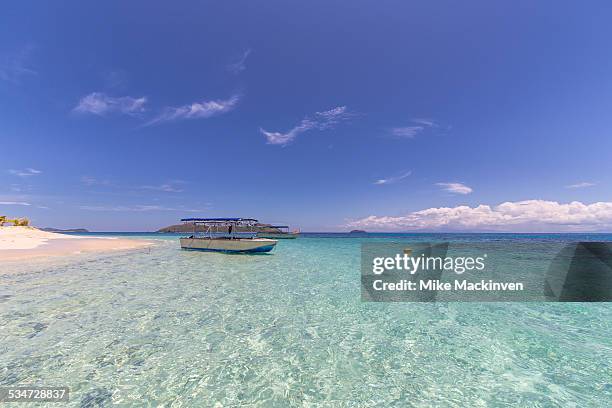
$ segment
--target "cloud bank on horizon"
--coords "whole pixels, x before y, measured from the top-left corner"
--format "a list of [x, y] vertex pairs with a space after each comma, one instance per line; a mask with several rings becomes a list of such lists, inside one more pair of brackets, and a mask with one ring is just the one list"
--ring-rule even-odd
[[524, 200], [526, 201], [505, 202], [493, 207], [483, 204], [473, 207], [465, 206], [430, 208], [409, 213], [402, 216], [370, 216], [349, 222], [346, 226], [350, 228], [358, 228], [385, 231], [413, 231], [417, 230], [430, 231], [465, 231], [550, 232], [566, 232], [599, 231], [612, 228], [612, 202], [598, 202], [587, 204], [577, 201], [566, 203], [542, 200]]

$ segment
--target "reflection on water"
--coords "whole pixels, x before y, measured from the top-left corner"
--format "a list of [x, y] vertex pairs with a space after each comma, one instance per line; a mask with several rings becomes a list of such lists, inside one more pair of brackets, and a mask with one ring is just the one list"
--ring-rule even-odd
[[[522, 406], [612, 406], [612, 312], [609, 304], [523, 304], [519, 303], [467, 304], [362, 303], [360, 299], [360, 238], [309, 238], [281, 241], [271, 256], [242, 256], [179, 251], [176, 237], [167, 237], [153, 249], [97, 256], [85, 255], [66, 260], [0, 266], [0, 386], [32, 384], [71, 387], [71, 406], [126, 405], [136, 404], [184, 406], [324, 406], [448, 405], [453, 406], [517, 405]], [[514, 241], [508, 239], [507, 254], [513, 251]]]

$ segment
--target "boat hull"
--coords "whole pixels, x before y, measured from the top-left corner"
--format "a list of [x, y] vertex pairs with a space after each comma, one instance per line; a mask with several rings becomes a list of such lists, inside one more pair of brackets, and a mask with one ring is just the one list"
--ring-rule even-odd
[[220, 239], [198, 238], [180, 238], [181, 249], [189, 250], [206, 251], [230, 253], [259, 253], [271, 251], [275, 246], [277, 241], [270, 239], [259, 238], [251, 239]]

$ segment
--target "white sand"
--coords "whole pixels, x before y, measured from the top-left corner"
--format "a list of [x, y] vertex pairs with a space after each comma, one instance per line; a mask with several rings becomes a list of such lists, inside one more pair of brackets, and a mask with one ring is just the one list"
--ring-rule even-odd
[[79, 239], [82, 237], [70, 236], [70, 235], [47, 232], [31, 227], [4, 226], [0, 228], [0, 250], [31, 249], [36, 248], [46, 243], [50, 240], [59, 239]]
[[76, 254], [86, 252], [97, 252], [119, 250], [126, 250], [140, 248], [154, 244], [150, 241], [131, 239], [126, 239], [110, 237], [98, 237], [76, 236], [42, 231], [32, 227], [1, 226], [0, 231], [0, 262], [36, 258]]

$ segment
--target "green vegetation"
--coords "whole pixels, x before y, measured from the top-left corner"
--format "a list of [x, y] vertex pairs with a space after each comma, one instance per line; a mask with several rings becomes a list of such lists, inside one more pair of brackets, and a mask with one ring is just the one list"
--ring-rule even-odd
[[29, 226], [30, 222], [28, 218], [22, 218], [10, 219], [6, 216], [2, 215], [4, 216], [0, 216], [0, 226], [2, 226], [6, 223], [13, 223], [14, 226]]

